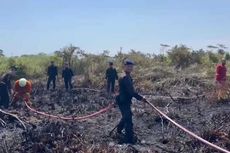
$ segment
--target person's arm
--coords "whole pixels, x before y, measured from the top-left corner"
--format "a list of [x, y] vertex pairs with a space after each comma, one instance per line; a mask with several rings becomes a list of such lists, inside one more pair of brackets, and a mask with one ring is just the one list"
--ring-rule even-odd
[[32, 86], [30, 81], [27, 81], [25, 88], [24, 86], [25, 90], [23, 91], [27, 92], [25, 93], [29, 95], [32, 91]]
[[12, 94], [12, 90], [11, 92], [12, 88], [12, 87], [10, 78], [8, 78], [7, 84], [9, 93]]
[[108, 69], [106, 70], [105, 79], [108, 79]]
[[224, 71], [223, 74], [224, 72], [223, 76], [224, 74], [223, 78], [226, 82], [227, 78], [227, 68], [225, 67], [223, 71]]
[[64, 78], [64, 73], [65, 73], [63, 69], [62, 71], [62, 78]]
[[56, 65], [54, 68], [54, 76], [57, 76], [58, 75], [58, 71]]
[[72, 69], [70, 69], [71, 78], [72, 77], [74, 76]]
[[118, 79], [118, 75], [116, 69], [115, 70], [115, 77], [117, 81]]
[[124, 85], [125, 83], [126, 90], [131, 98], [132, 97], [133, 97], [140, 101], [141, 100], [144, 98], [136, 92], [135, 92], [132, 82], [129, 78], [125, 78], [124, 81]]
[[11, 84], [11, 80], [12, 76], [10, 74], [6, 74], [3, 79], [3, 81], [6, 85], [8, 91], [11, 95], [11, 87], [12, 89]]
[[29, 81], [28, 81], [26, 86], [26, 90], [27, 94], [30, 94], [32, 91], [32, 83]]
[[19, 89], [18, 81], [16, 81], [14, 87], [13, 96], [14, 94], [14, 96], [18, 93]]
[[7, 86], [3, 86], [4, 89], [0, 92], [4, 92], [3, 93], [5, 96], [5, 101], [8, 101], [6, 102], [10, 101], [10, 97], [7, 90]]
[[47, 76], [51, 75], [50, 74], [50, 67], [48, 67], [47, 70]]

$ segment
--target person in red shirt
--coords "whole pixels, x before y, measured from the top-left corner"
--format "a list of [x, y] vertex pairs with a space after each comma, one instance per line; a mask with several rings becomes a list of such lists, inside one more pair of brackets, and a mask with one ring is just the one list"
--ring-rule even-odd
[[222, 63], [217, 65], [216, 70], [216, 81], [221, 84], [225, 82], [226, 81], [226, 77], [227, 69], [225, 65], [226, 65], [226, 60], [222, 59]]
[[31, 105], [30, 99], [30, 95], [32, 91], [32, 83], [24, 78], [22, 78], [20, 79], [15, 82], [14, 91], [12, 103], [14, 104], [21, 99], [25, 101], [30, 105]]
[[218, 93], [218, 99], [221, 100], [219, 99], [224, 99], [225, 95], [226, 95], [226, 91], [227, 85], [226, 86], [227, 76], [227, 69], [225, 65], [226, 65], [226, 60], [224, 59], [222, 59], [221, 64], [218, 64], [216, 68], [216, 82]]

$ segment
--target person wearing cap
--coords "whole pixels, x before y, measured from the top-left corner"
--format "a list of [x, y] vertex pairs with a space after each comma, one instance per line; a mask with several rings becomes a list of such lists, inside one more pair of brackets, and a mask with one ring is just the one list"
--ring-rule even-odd
[[226, 92], [226, 85], [227, 77], [226, 73], [227, 75], [226, 61], [227, 60], [223, 59], [221, 60], [221, 64], [218, 64], [216, 68], [216, 77], [215, 77], [218, 93], [218, 100], [223, 99], [224, 99]]
[[107, 81], [107, 91], [110, 95], [111, 91], [113, 93], [115, 92], [114, 88], [115, 84], [115, 80], [118, 80], [118, 77], [116, 69], [113, 67], [113, 62], [109, 62], [109, 67], [106, 71], [106, 75], [105, 78]]
[[47, 90], [49, 90], [50, 84], [52, 81], [53, 85], [53, 89], [55, 89], [56, 85], [56, 76], [58, 75], [58, 71], [57, 66], [55, 66], [53, 61], [51, 61], [51, 63], [49, 67], [48, 68], [47, 74], [48, 76], [47, 86]]
[[66, 90], [70, 89], [68, 88], [72, 89], [73, 88], [72, 83], [72, 77], [74, 76], [73, 73], [72, 69], [70, 68], [68, 63], [65, 63], [65, 66], [62, 72], [62, 77], [64, 80]]
[[0, 79], [0, 107], [3, 107], [7, 109], [9, 106], [10, 100], [9, 96], [10, 98], [9, 94], [12, 94], [11, 82], [12, 78], [16, 75], [16, 70], [17, 69], [13, 68], [7, 73], [3, 74], [3, 75]]
[[133, 97], [140, 101], [146, 102], [146, 99], [144, 98], [135, 91], [133, 85], [133, 80], [131, 76], [131, 72], [133, 71], [134, 62], [128, 59], [127, 58], [124, 62], [124, 69], [125, 75], [119, 79], [119, 94], [116, 98], [116, 101], [119, 107], [122, 117], [117, 127], [117, 132], [118, 134], [122, 134], [122, 131], [124, 128], [125, 132], [125, 136], [123, 141], [122, 139], [120, 143], [127, 143], [134, 144], [136, 141], [133, 136], [134, 136], [133, 128], [132, 115], [131, 106]]
[[26, 102], [30, 105], [31, 105], [30, 99], [30, 95], [32, 91], [32, 85], [31, 81], [26, 80], [25, 78], [22, 78], [20, 79], [15, 82], [14, 91], [12, 102], [13, 106], [18, 100], [19, 102], [20, 98]]

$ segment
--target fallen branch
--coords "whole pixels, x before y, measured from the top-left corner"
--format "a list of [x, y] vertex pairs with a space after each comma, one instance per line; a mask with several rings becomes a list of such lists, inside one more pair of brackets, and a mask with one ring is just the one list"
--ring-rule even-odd
[[0, 109], [0, 113], [5, 114], [3, 115], [7, 115], [19, 121], [22, 126], [23, 126], [24, 130], [26, 130], [26, 127], [23, 121], [19, 119], [17, 115], [12, 114], [2, 110], [3, 109]]

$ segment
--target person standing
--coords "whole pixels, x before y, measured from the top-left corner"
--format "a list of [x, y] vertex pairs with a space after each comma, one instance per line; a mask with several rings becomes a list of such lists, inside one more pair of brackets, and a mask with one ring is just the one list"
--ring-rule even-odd
[[113, 93], [115, 92], [114, 88], [115, 84], [115, 80], [118, 80], [118, 77], [116, 69], [113, 67], [113, 62], [109, 62], [109, 67], [106, 71], [106, 77], [105, 77], [107, 81], [107, 91], [110, 95], [111, 91]]
[[125, 76], [119, 79], [119, 94], [116, 98], [117, 103], [119, 107], [122, 117], [117, 127], [117, 133], [122, 134], [122, 130], [125, 129], [125, 139], [118, 143], [128, 143], [133, 144], [135, 143], [134, 136], [133, 128], [132, 115], [131, 106], [133, 97], [140, 101], [146, 102], [146, 99], [144, 98], [136, 92], [135, 91], [133, 85], [133, 81], [131, 75], [132, 70], [133, 72], [133, 68], [134, 62], [128, 59], [127, 58], [124, 62], [124, 68]]
[[5, 83], [1, 81], [0, 84], [0, 107], [3, 108], [7, 109], [9, 107], [10, 99], [10, 98], [7, 87]]
[[47, 86], [47, 90], [49, 90], [50, 85], [51, 81], [53, 84], [53, 88], [55, 91], [56, 85], [56, 76], [58, 75], [58, 71], [57, 66], [55, 66], [53, 61], [51, 61], [51, 64], [48, 68], [47, 74], [48, 76]]
[[74, 76], [73, 73], [72, 69], [68, 66], [70, 65], [66, 63], [64, 68], [62, 72], [62, 77], [64, 80], [66, 90], [70, 89], [68, 88], [72, 89], [73, 88], [72, 83], [72, 77]]
[[7, 109], [9, 106], [10, 101], [10, 97], [9, 94], [12, 94], [12, 90], [11, 83], [12, 78], [16, 75], [16, 69], [12, 68], [10, 72], [4, 74], [0, 79], [0, 107], [3, 107]]
[[216, 68], [216, 77], [215, 77], [217, 89], [218, 91], [218, 100], [225, 99], [225, 97], [227, 90], [227, 74], [226, 61], [227, 60], [223, 59], [221, 60], [221, 64], [218, 64]]

